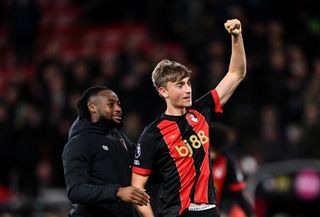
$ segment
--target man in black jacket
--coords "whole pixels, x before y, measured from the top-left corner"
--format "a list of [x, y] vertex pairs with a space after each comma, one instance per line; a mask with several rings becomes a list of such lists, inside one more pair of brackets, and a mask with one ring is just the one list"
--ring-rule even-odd
[[122, 124], [120, 101], [115, 93], [106, 87], [95, 86], [90, 88], [84, 92], [77, 105], [78, 117], [71, 127], [69, 133], [69, 140], [65, 147], [62, 155], [67, 192], [68, 197], [73, 204], [73, 208], [69, 211], [69, 216], [76, 217], [128, 217], [132, 216], [132, 207], [130, 202], [140, 206], [149, 204], [149, 197], [143, 189], [130, 186], [131, 176], [131, 169], [134, 145], [128, 139], [125, 135], [117, 130]]

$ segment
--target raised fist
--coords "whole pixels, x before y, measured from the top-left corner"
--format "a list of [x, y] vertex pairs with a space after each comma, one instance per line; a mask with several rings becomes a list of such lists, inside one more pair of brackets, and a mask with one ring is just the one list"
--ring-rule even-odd
[[237, 19], [230, 19], [232, 20], [227, 20], [227, 21], [224, 25], [226, 29], [231, 35], [235, 36], [239, 35], [242, 31], [241, 26], [241, 22]]

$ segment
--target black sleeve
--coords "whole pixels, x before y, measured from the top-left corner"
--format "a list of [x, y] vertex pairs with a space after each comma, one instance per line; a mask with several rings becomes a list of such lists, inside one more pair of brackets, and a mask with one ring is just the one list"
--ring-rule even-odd
[[158, 143], [150, 133], [145, 129], [140, 138], [135, 151], [133, 171], [134, 172], [141, 175], [150, 175], [152, 171], [152, 169], [156, 156], [158, 148], [157, 148], [159, 144]]
[[[225, 155], [227, 159], [227, 173], [226, 188], [228, 188], [230, 192], [230, 193], [229, 197], [233, 199], [243, 210], [246, 214], [248, 216], [252, 216], [253, 212], [252, 208], [248, 201], [244, 196], [243, 194], [243, 190], [246, 186], [241, 184], [245, 184], [242, 173], [238, 165], [234, 156], [230, 154], [225, 154]], [[233, 189], [233, 187], [236, 187], [236, 189]]]
[[[214, 89], [204, 95], [200, 98], [195, 101], [193, 107], [199, 111], [205, 116], [208, 116], [205, 114], [221, 113], [223, 112], [223, 108], [222, 110], [220, 103], [220, 99], [216, 90]], [[210, 114], [209, 116], [211, 116]]]
[[90, 184], [89, 179], [90, 152], [88, 151], [87, 144], [85, 141], [79, 139], [79, 136], [69, 141], [66, 145], [64, 149], [62, 157], [63, 161], [64, 173], [67, 190], [67, 195], [71, 202], [76, 203], [96, 204], [103, 203], [109, 203], [116, 202], [117, 198], [116, 193], [120, 185], [116, 184], [101, 185], [94, 185]]
[[[230, 154], [225, 154], [225, 156], [227, 160], [227, 168], [226, 187], [230, 189], [232, 186], [244, 183], [244, 178], [242, 173], [238, 165], [234, 156]], [[244, 188], [242, 188], [238, 190], [242, 190]], [[235, 189], [234, 191], [236, 191]]]

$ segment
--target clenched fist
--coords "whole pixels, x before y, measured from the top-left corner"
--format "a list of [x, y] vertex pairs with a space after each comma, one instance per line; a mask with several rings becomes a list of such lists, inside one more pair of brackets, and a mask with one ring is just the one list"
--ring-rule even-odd
[[241, 22], [237, 19], [230, 19], [232, 20], [227, 20], [227, 21], [224, 25], [226, 29], [230, 34], [234, 36], [238, 36], [242, 31], [241, 26]]

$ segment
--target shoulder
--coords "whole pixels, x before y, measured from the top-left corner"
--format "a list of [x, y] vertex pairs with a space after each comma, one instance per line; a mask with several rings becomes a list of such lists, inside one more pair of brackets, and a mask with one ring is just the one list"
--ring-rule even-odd
[[78, 151], [83, 150], [87, 148], [88, 144], [88, 137], [87, 137], [83, 135], [79, 134], [71, 138], [66, 144], [64, 148], [64, 151], [77, 149]]
[[227, 150], [226, 151], [222, 151], [222, 155], [230, 162], [235, 162], [236, 160], [236, 156], [231, 152]]
[[144, 129], [139, 139], [139, 142], [144, 141], [142, 142], [150, 141], [154, 141], [160, 139], [161, 139], [161, 135], [159, 130], [158, 125], [159, 124], [161, 120], [159, 119], [157, 119], [147, 125]]
[[67, 144], [74, 145], [80, 144], [87, 143], [88, 139], [88, 136], [83, 134], [79, 134], [75, 136], [74, 136], [68, 140], [70, 141], [67, 142]]
[[142, 135], [149, 136], [153, 136], [159, 133], [159, 129], [158, 126], [161, 121], [161, 120], [162, 119], [158, 118], [157, 119], [148, 124], [144, 129], [142, 133]]

